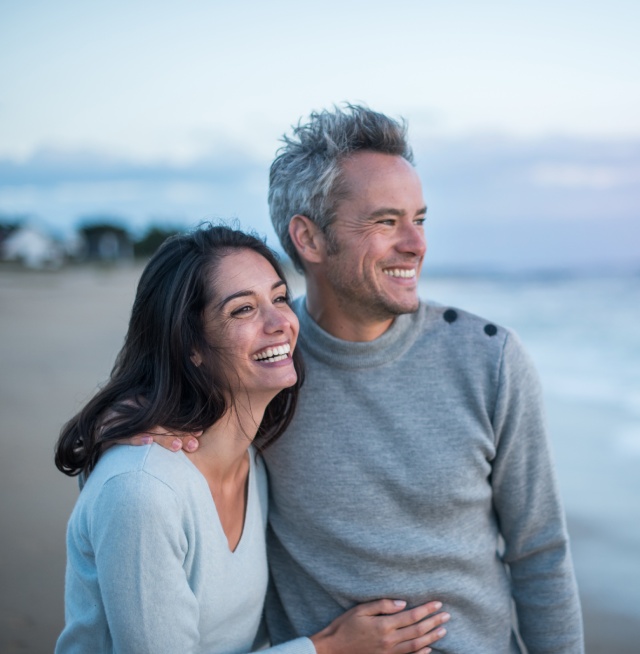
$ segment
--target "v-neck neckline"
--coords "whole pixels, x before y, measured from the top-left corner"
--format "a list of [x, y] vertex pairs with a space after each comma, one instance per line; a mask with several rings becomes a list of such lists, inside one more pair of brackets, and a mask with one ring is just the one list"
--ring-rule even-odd
[[253, 526], [254, 505], [257, 500], [255, 489], [255, 451], [251, 445], [247, 451], [249, 458], [249, 468], [246, 483], [246, 503], [243, 522], [242, 531], [234, 549], [231, 549], [227, 536], [222, 524], [215, 501], [205, 477], [195, 464], [184, 452], [180, 452], [189, 465], [196, 471], [210, 500], [210, 505], [213, 510], [214, 518], [215, 528], [221, 538], [224, 539], [225, 549], [229, 556], [236, 557], [250, 536]]

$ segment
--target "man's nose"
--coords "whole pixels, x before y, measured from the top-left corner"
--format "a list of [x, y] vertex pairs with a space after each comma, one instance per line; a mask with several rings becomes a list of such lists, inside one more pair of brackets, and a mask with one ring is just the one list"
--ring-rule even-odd
[[427, 245], [423, 227], [412, 222], [404, 223], [401, 227], [401, 231], [397, 245], [397, 249], [402, 252], [414, 254], [416, 256], [422, 257], [426, 253]]

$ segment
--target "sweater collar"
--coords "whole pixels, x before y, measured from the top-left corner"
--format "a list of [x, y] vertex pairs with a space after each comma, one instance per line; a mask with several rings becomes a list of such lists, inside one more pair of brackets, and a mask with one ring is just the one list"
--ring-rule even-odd
[[386, 364], [396, 359], [409, 349], [418, 336], [421, 317], [424, 312], [423, 304], [416, 313], [400, 315], [396, 317], [389, 329], [377, 339], [367, 342], [355, 342], [342, 340], [331, 335], [320, 327], [309, 314], [306, 305], [306, 295], [295, 299], [293, 307], [300, 321], [300, 331], [299, 340], [304, 354], [336, 367], [345, 368], [367, 368]]

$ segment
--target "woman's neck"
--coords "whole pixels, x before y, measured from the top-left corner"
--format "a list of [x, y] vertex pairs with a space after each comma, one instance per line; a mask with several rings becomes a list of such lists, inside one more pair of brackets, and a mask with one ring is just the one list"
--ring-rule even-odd
[[242, 402], [240, 397], [235, 403], [216, 423], [204, 431], [199, 438], [199, 446], [196, 452], [186, 454], [207, 479], [211, 485], [221, 485], [232, 484], [248, 472], [246, 452], [254, 439], [266, 408], [266, 404], [258, 406], [254, 403]]
[[193, 453], [185, 453], [203, 475], [209, 487], [221, 525], [227, 539], [229, 549], [233, 552], [239, 544], [244, 528], [248, 494], [248, 478], [250, 467], [248, 449], [254, 438], [263, 415], [264, 409], [258, 414], [244, 411], [237, 402], [235, 407], [202, 434], [198, 450]]

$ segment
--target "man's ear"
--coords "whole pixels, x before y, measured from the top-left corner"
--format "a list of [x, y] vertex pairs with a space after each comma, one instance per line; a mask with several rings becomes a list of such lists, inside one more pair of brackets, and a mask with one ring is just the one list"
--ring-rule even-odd
[[304, 215], [296, 214], [291, 219], [289, 225], [289, 235], [302, 261], [312, 263], [320, 263], [324, 258], [326, 250], [326, 241], [323, 233], [311, 219]]

